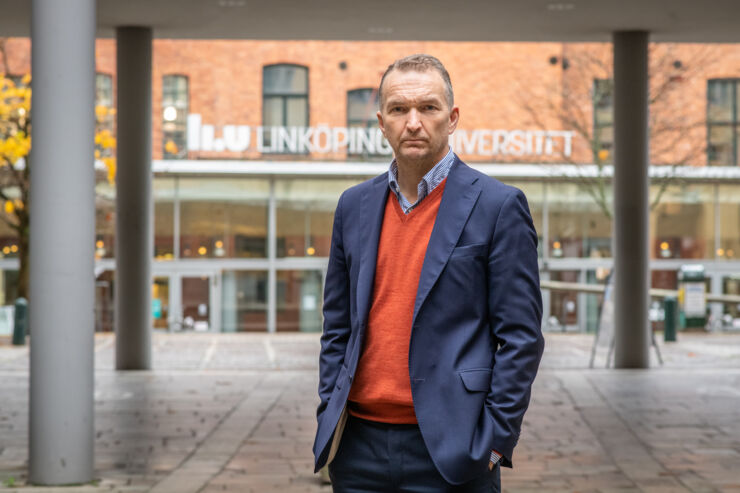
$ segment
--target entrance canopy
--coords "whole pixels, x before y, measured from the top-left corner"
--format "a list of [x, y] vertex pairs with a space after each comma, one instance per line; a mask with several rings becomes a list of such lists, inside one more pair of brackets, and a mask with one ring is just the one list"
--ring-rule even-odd
[[[439, 0], [412, 1], [408, 0], [386, 0], [362, 1], [328, 0], [313, 2], [302, 0], [272, 0], [268, 2], [248, 0], [97, 0], [98, 37], [113, 37], [117, 26], [136, 25], [152, 27], [157, 38], [232, 39], [405, 40], [474, 41], [588, 41], [609, 42], [614, 31], [637, 30], [651, 32], [651, 42], [740, 42], [740, 3], [734, 0], [472, 0], [457, 3]], [[29, 36], [31, 1], [27, 0], [0, 0], [0, 36]]]

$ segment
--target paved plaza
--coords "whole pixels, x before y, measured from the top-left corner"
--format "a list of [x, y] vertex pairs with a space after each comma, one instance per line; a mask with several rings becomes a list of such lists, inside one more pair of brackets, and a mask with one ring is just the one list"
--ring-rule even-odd
[[[55, 489], [25, 486], [28, 424], [28, 347], [11, 347], [7, 339], [0, 340], [0, 491], [203, 493], [228, 492], [330, 492], [312, 472], [311, 447], [314, 433], [319, 342], [317, 334], [154, 334], [154, 372], [114, 372], [114, 338], [109, 334], [96, 335], [96, 483]], [[740, 334], [679, 334], [679, 343], [658, 343], [665, 365], [649, 370], [605, 370], [602, 353], [597, 359], [598, 369], [588, 370], [592, 335], [547, 334], [545, 355], [533, 391], [532, 402], [514, 458], [515, 468], [501, 471], [504, 492], [740, 492]]]

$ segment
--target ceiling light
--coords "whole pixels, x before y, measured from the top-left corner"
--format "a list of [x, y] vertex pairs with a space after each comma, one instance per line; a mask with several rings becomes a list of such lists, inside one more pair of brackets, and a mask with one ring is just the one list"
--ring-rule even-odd
[[242, 0], [219, 0], [218, 3], [219, 7], [230, 8], [242, 7], [246, 6], [246, 1]]
[[371, 34], [390, 34], [394, 31], [392, 27], [380, 27], [374, 26], [376, 27], [369, 27], [367, 31]]
[[569, 11], [574, 9], [575, 8], [575, 4], [571, 3], [551, 3], [547, 5], [547, 9], [550, 11]]

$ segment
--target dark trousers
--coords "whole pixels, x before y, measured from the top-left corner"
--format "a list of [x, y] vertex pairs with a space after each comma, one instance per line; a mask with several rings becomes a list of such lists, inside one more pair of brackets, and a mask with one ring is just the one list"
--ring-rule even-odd
[[336, 456], [329, 466], [329, 470], [334, 493], [391, 493], [395, 492], [432, 493], [457, 492], [463, 493], [500, 493], [500, 472], [498, 464], [491, 472], [485, 467], [481, 472], [480, 476], [462, 485], [452, 485], [445, 481], [436, 468], [428, 452], [419, 429], [418, 425], [397, 425], [373, 422], [357, 418], [349, 415]]

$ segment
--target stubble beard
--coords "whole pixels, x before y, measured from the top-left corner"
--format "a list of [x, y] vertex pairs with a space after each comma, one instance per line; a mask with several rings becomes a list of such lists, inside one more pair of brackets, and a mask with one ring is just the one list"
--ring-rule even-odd
[[396, 161], [399, 167], [409, 170], [422, 171], [422, 170], [427, 171], [433, 167], [439, 159], [437, 159], [437, 155], [442, 153], [442, 148], [434, 150], [428, 149], [427, 151], [416, 155], [406, 156], [397, 152], [396, 155]]

